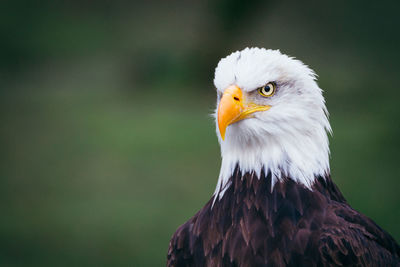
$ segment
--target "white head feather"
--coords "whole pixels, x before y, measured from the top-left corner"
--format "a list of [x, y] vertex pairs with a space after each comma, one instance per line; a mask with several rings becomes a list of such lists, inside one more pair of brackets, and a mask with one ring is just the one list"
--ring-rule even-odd
[[[280, 179], [285, 176], [305, 185], [310, 188], [316, 176], [329, 173], [329, 146], [327, 132], [331, 132], [327, 111], [321, 89], [317, 86], [315, 73], [300, 61], [282, 54], [277, 50], [269, 50], [257, 48], [246, 48], [221, 59], [215, 71], [214, 83], [217, 89], [218, 98], [217, 108], [223, 91], [231, 85], [236, 85], [241, 89], [248, 99], [257, 104], [271, 106], [270, 110], [255, 112], [253, 118], [245, 119], [230, 125], [226, 130], [225, 140], [221, 139], [217, 123], [217, 133], [221, 149], [222, 161], [220, 173], [214, 197], [222, 197], [226, 189], [230, 186], [228, 182], [237, 165], [242, 172], [253, 172], [259, 177], [262, 170], [266, 173], [270, 171], [272, 175], [271, 188]], [[271, 97], [265, 98], [258, 94], [256, 89], [270, 82], [276, 82], [276, 93]]]

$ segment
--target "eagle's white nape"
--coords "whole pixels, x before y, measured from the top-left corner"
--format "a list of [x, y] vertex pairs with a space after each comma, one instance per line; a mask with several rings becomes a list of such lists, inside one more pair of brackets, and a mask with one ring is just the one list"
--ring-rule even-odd
[[[284, 176], [292, 179], [310, 188], [316, 176], [322, 176], [329, 172], [329, 143], [327, 133], [332, 131], [327, 117], [328, 114], [322, 92], [316, 82], [316, 76], [314, 72], [300, 61], [282, 54], [277, 50], [269, 50], [258, 48], [247, 48], [243, 50], [235, 52], [225, 58], [221, 59], [216, 69], [214, 82], [218, 94], [217, 109], [220, 97], [224, 90], [231, 85], [237, 85], [252, 101], [271, 106], [270, 110], [255, 113], [253, 118], [243, 120], [228, 126], [224, 140], [222, 140], [217, 126], [217, 134], [221, 149], [222, 163], [214, 199], [221, 199], [226, 189], [230, 186], [229, 179], [237, 166], [244, 172], [253, 172], [259, 177], [263, 169], [265, 173], [272, 172], [272, 188], [275, 183]], [[269, 82], [274, 82], [278, 85], [274, 96], [266, 99], [258, 99], [255, 93], [257, 88]]]

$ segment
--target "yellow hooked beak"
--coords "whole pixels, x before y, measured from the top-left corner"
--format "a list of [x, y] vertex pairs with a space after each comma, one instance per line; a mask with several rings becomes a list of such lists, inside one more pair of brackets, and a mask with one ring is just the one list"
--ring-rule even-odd
[[251, 117], [251, 114], [258, 111], [264, 111], [269, 110], [271, 106], [267, 105], [263, 106], [252, 103], [246, 103], [243, 96], [242, 90], [238, 87], [234, 85], [230, 85], [224, 92], [219, 104], [217, 113], [218, 119], [218, 125], [221, 137], [224, 141], [226, 129], [229, 125], [244, 119]]

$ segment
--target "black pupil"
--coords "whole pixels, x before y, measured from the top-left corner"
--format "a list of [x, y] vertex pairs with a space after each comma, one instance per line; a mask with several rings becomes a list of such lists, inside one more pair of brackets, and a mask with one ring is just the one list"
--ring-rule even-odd
[[271, 88], [269, 87], [271, 86], [265, 86], [264, 89], [265, 93], [270, 93]]

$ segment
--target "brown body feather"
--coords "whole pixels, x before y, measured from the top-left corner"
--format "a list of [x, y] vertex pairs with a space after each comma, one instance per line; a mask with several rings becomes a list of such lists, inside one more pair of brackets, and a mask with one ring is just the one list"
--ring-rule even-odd
[[311, 190], [289, 178], [276, 183], [271, 191], [271, 177], [262, 173], [260, 178], [248, 173], [242, 174], [237, 168], [230, 179], [231, 184], [222, 197], [212, 206], [213, 198], [194, 216], [177, 230], [169, 244], [167, 266], [317, 266], [400, 266], [400, 249], [392, 237], [370, 219], [351, 208], [329, 176], [316, 178]]

